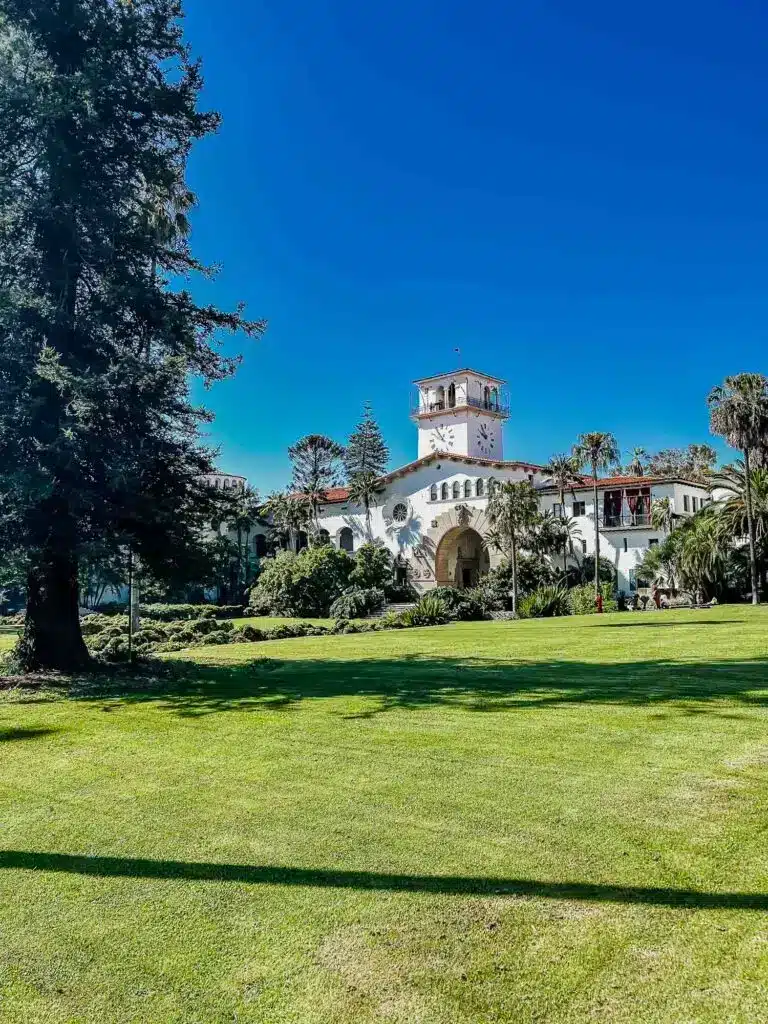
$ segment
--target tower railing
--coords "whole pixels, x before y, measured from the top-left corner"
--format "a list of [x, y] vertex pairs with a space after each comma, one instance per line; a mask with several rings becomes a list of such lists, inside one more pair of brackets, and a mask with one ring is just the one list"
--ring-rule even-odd
[[440, 401], [424, 402], [418, 399], [411, 402], [411, 416], [427, 415], [434, 413], [471, 408], [478, 409], [503, 418], [509, 418], [509, 400], [505, 397], [501, 397], [497, 400], [487, 400], [470, 396], [458, 395], [452, 404], [447, 399]]

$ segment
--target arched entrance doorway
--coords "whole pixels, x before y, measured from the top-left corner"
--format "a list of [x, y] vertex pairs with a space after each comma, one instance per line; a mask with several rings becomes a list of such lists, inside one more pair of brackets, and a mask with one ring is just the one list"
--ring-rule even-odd
[[437, 586], [451, 586], [463, 589], [475, 586], [481, 576], [488, 572], [490, 565], [489, 553], [481, 535], [471, 527], [456, 526], [446, 532], [439, 542], [435, 557], [435, 572]]

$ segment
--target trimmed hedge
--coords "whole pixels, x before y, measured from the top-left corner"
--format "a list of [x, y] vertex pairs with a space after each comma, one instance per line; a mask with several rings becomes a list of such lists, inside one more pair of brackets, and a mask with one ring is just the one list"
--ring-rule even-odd
[[140, 606], [140, 613], [142, 617], [164, 622], [186, 619], [198, 620], [204, 618], [227, 619], [243, 617], [245, 613], [245, 609], [243, 605], [218, 606], [209, 604], [200, 605], [190, 604], [169, 604], [157, 603]]

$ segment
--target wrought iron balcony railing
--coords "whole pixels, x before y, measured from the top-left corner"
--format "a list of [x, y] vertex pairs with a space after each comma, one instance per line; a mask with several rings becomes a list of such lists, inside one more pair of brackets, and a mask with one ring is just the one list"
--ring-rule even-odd
[[[650, 512], [638, 512], [634, 513], [612, 514], [608, 515], [602, 514], [598, 516], [598, 522], [601, 527], [605, 529], [636, 528], [649, 527], [652, 525]], [[590, 518], [595, 518], [591, 514]]]
[[452, 404], [447, 401], [437, 401], [426, 403], [416, 402], [411, 405], [411, 415], [426, 415], [433, 413], [469, 408], [476, 408], [508, 419], [510, 406], [508, 399], [502, 398], [496, 401], [480, 399], [472, 397], [457, 396], [456, 401]]

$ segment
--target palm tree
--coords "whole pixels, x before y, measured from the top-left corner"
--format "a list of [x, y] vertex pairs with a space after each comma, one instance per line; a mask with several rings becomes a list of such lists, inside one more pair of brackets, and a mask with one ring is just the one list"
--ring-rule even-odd
[[512, 571], [512, 616], [517, 618], [518, 590], [518, 552], [521, 541], [533, 527], [539, 515], [537, 493], [528, 481], [511, 482], [507, 481], [494, 487], [492, 495], [488, 503], [487, 513], [491, 528], [487, 537], [498, 549], [508, 557]]
[[726, 377], [723, 384], [714, 387], [707, 398], [710, 412], [710, 427], [712, 432], [723, 437], [730, 446], [741, 450], [744, 460], [744, 495], [749, 545], [752, 604], [758, 604], [760, 600], [751, 487], [751, 454], [765, 447], [768, 430], [768, 376], [756, 373], [743, 373]]
[[674, 514], [670, 497], [666, 496], [653, 501], [651, 508], [650, 522], [653, 529], [668, 533], [672, 530], [674, 519]]
[[268, 496], [262, 510], [270, 518], [272, 527], [279, 536], [284, 537], [288, 545], [296, 552], [298, 551], [300, 533], [308, 527], [310, 519], [310, 511], [307, 503], [303, 498], [281, 492], [274, 492]]
[[[247, 588], [250, 558], [249, 551], [249, 541], [251, 529], [260, 521], [261, 502], [257, 491], [247, 485], [231, 492], [233, 506], [230, 521], [230, 528], [236, 532], [238, 557], [238, 588], [241, 584]], [[243, 536], [245, 536], [245, 559], [243, 559]], [[244, 573], [242, 571], [244, 562]]]
[[[576, 518], [568, 516], [564, 516], [561, 521], [561, 528], [563, 540], [563, 547], [565, 552], [570, 552], [572, 557], [574, 552], [573, 544], [574, 540], [581, 539], [582, 536], [580, 527]], [[567, 561], [567, 557], [564, 561], [564, 574], [568, 574]]]
[[639, 476], [644, 476], [645, 464], [649, 456], [645, 448], [637, 446], [633, 448], [630, 454], [630, 461], [626, 467], [628, 475]]
[[[727, 496], [722, 498], [715, 504], [709, 506], [709, 511], [717, 517], [726, 536], [732, 540], [747, 536], [749, 528], [746, 497], [746, 475], [744, 465], [740, 459], [734, 464], [723, 468], [714, 479], [717, 486], [727, 492]], [[768, 546], [768, 468], [753, 468], [750, 475], [751, 508], [757, 560], [762, 563]]]
[[[575, 484], [583, 482], [579, 472], [579, 467], [572, 453], [559, 453], [552, 456], [544, 471], [551, 479], [553, 483], [558, 489], [561, 512], [561, 517], [565, 520], [565, 490], [572, 489]], [[563, 539], [563, 572], [567, 573], [568, 541], [567, 534]]]
[[362, 504], [365, 510], [367, 537], [369, 543], [373, 541], [371, 518], [371, 507], [375, 500], [376, 496], [383, 488], [378, 474], [367, 471], [356, 474], [349, 479], [348, 487], [350, 500], [358, 504]]
[[695, 592], [697, 599], [701, 601], [705, 595], [705, 591], [723, 578], [729, 551], [729, 547], [716, 516], [706, 511], [690, 518], [671, 536], [679, 538], [679, 569], [684, 585]]
[[600, 542], [598, 506], [598, 473], [616, 466], [619, 460], [619, 449], [614, 435], [607, 432], [591, 432], [580, 435], [572, 453], [579, 467], [588, 466], [593, 476], [594, 521], [595, 537], [595, 565], [594, 580], [596, 601], [600, 591], [599, 569], [600, 559]]

